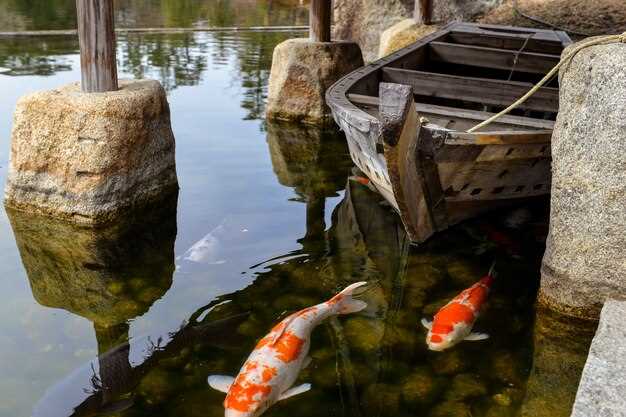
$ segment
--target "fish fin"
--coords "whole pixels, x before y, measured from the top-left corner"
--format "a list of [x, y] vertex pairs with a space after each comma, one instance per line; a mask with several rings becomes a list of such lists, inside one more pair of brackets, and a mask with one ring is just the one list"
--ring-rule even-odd
[[285, 391], [279, 396], [278, 401], [283, 400], [300, 394], [308, 391], [312, 388], [310, 383], [306, 383], [289, 389]]
[[117, 414], [128, 409], [134, 405], [134, 402], [132, 398], [126, 398], [128, 399], [123, 399], [106, 405], [98, 410], [98, 415], [106, 415]]
[[283, 320], [284, 324], [278, 332], [274, 335], [272, 340], [270, 344], [272, 346], [276, 344], [279, 340], [280, 338], [285, 332], [289, 326], [298, 315], [298, 313], [294, 313], [289, 316]]
[[234, 381], [234, 377], [221, 375], [212, 375], [208, 377], [208, 382], [209, 386], [216, 390], [226, 393], [228, 393], [229, 390]]
[[494, 260], [489, 270], [488, 275], [495, 279], [496, 277], [497, 279], [497, 273], [495, 269], [496, 265], [496, 261]]
[[423, 327], [429, 330], [431, 330], [432, 326], [432, 321], [428, 321], [426, 318], [422, 318], [421, 323]]
[[473, 332], [464, 338], [464, 340], [469, 341], [476, 341], [485, 340], [489, 338], [490, 337], [488, 334], [484, 333], [479, 333]]
[[312, 358], [309, 356], [308, 356], [304, 359], [303, 363], [302, 368], [303, 369], [309, 366], [312, 361]]
[[348, 314], [358, 312], [363, 310], [367, 307], [367, 303], [361, 300], [353, 299], [353, 293], [356, 289], [368, 284], [367, 282], [361, 281], [350, 285], [343, 290], [329, 301], [329, 303], [334, 301], [338, 302], [338, 314]]

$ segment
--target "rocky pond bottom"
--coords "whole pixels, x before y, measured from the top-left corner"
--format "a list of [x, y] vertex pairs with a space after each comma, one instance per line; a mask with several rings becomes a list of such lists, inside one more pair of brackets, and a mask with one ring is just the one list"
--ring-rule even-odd
[[[311, 382], [312, 390], [279, 403], [264, 414], [270, 416], [416, 416], [447, 417], [568, 416], [593, 330], [583, 323], [575, 323], [534, 309], [540, 260], [546, 231], [544, 201], [523, 211], [503, 212], [455, 227], [419, 247], [411, 247], [396, 217], [378, 196], [359, 184], [348, 181], [341, 201], [333, 211], [331, 228], [320, 228], [313, 197], [307, 200], [307, 234], [301, 241], [303, 248], [278, 262], [257, 267], [255, 281], [246, 288], [216, 298], [198, 310], [177, 330], [136, 337], [125, 343], [129, 330], [126, 320], [143, 313], [172, 284], [155, 278], [171, 276], [174, 266], [172, 204], [163, 204], [163, 218], [148, 215], [130, 226], [96, 232], [14, 212], [8, 212], [33, 293], [39, 304], [66, 309], [93, 322], [100, 356], [49, 388], [35, 407], [33, 416], [91, 415], [113, 411], [123, 416], [222, 416], [224, 395], [207, 387], [208, 374], [235, 375], [259, 339], [289, 313], [319, 303], [350, 282], [366, 280], [371, 284], [361, 297], [370, 306], [361, 313], [330, 319], [314, 330], [311, 348], [312, 363], [302, 371], [297, 383]], [[485, 309], [474, 330], [491, 334], [487, 341], [464, 342], [442, 353], [427, 350], [424, 330], [419, 323], [422, 317], [430, 318], [454, 296], [484, 276], [495, 258], [498, 276]]]

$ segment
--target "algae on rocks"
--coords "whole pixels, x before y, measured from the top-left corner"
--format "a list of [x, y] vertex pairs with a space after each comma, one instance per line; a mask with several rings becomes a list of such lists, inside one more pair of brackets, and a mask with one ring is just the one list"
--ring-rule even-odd
[[146, 206], [178, 187], [175, 167], [174, 136], [171, 129], [169, 107], [165, 92], [159, 82], [150, 80], [136, 81], [120, 80], [120, 90], [103, 93], [82, 93], [78, 82], [54, 90], [38, 92], [22, 97], [17, 104], [14, 120], [8, 178], [5, 190], [6, 205], [16, 209], [58, 217], [81, 224], [98, 225], [109, 223], [123, 215], [126, 209]]

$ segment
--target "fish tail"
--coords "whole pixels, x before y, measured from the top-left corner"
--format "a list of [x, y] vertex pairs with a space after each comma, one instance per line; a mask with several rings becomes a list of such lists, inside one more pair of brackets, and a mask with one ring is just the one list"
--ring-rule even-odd
[[367, 284], [366, 282], [358, 282], [353, 284], [352, 284], [347, 287], [328, 301], [328, 304], [336, 305], [337, 314], [347, 314], [361, 311], [367, 307], [367, 305], [364, 301], [353, 298], [353, 294], [355, 290]]
[[496, 265], [496, 261], [494, 260], [488, 272], [488, 276], [494, 279], [498, 278], [497, 277], [497, 273], [495, 269]]

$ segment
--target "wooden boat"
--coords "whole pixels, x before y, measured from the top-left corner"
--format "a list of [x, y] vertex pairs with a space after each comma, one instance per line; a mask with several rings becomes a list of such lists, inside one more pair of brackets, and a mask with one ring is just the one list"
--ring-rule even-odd
[[412, 242], [422, 242], [436, 232], [487, 211], [550, 192], [550, 141], [558, 106], [558, 80], [553, 80], [516, 109], [491, 124], [472, 133], [465, 131], [510, 105], [524, 94], [559, 62], [561, 52], [571, 41], [565, 32], [455, 22], [409, 46], [343, 77], [327, 91], [327, 100], [336, 121], [345, 133], [353, 161], [398, 212]]

